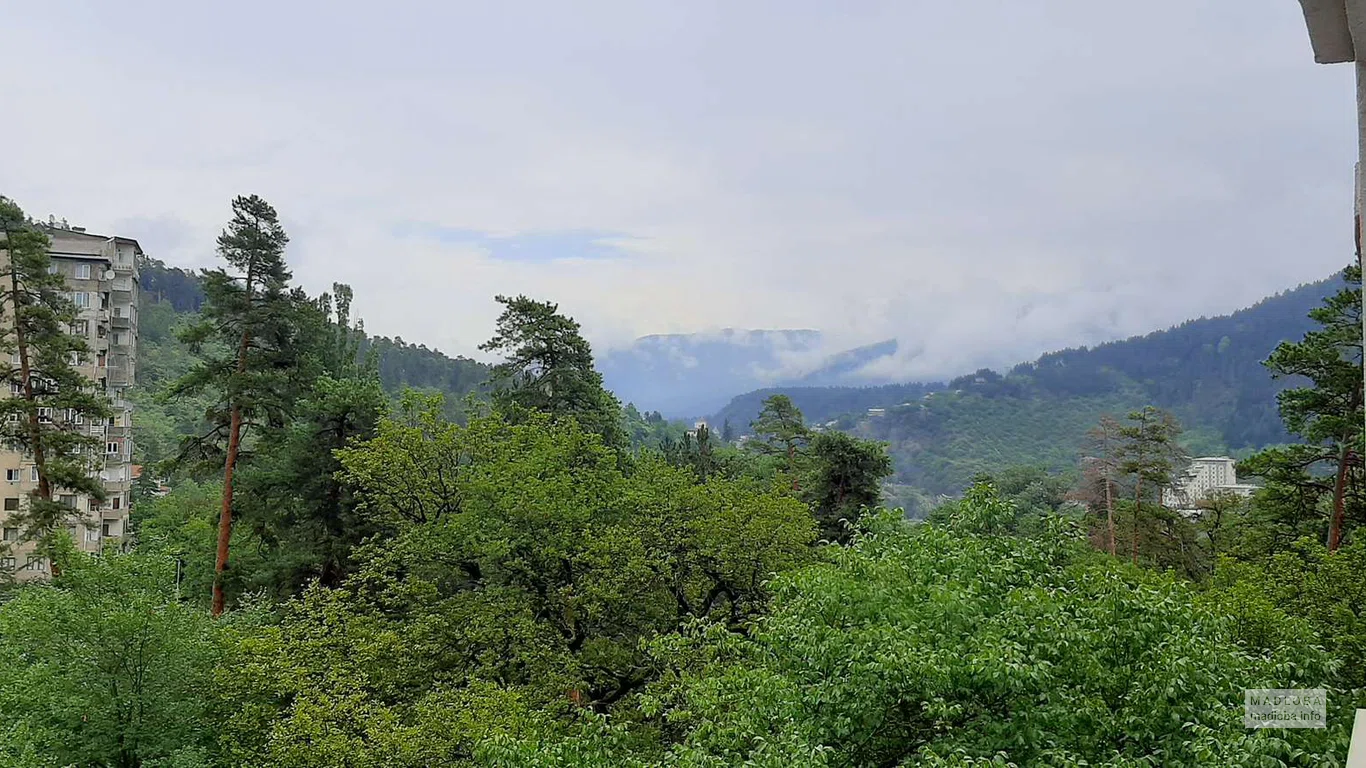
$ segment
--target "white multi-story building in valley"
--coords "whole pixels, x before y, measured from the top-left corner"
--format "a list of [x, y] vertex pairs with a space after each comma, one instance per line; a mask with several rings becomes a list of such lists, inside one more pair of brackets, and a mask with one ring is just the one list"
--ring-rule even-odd
[[1175, 485], [1164, 490], [1162, 498], [1163, 505], [1173, 509], [1184, 510], [1194, 509], [1199, 501], [1210, 497], [1219, 492], [1231, 492], [1243, 496], [1250, 496], [1257, 486], [1237, 483], [1235, 463], [1232, 458], [1222, 457], [1203, 457], [1192, 459], [1186, 471], [1179, 476]]
[[[71, 298], [78, 308], [78, 318], [70, 331], [85, 338], [91, 354], [77, 366], [97, 391], [109, 397], [113, 415], [103, 423], [88, 423], [78, 414], [41, 414], [43, 420], [86, 431], [102, 443], [98, 470], [108, 497], [102, 502], [90, 496], [57, 489], [57, 498], [72, 509], [68, 528], [79, 550], [99, 553], [110, 541], [122, 544], [127, 533], [133, 477], [132, 464], [131, 406], [125, 395], [134, 382], [137, 336], [138, 264], [143, 252], [136, 240], [86, 233], [82, 228], [44, 227], [50, 238], [51, 267], [65, 278]], [[0, 530], [5, 546], [0, 557], [0, 569], [12, 571], [20, 581], [39, 577], [51, 570], [48, 562], [34, 553], [34, 545], [21, 541], [21, 531], [13, 516], [24, 509], [37, 485], [37, 471], [30, 456], [0, 448], [0, 468], [5, 480], [0, 486]]]

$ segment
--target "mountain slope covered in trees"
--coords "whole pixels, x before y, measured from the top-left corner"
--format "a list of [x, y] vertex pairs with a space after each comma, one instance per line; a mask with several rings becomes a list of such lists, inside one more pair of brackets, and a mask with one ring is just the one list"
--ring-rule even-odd
[[[188, 370], [195, 358], [175, 336], [175, 329], [192, 318], [205, 301], [200, 278], [195, 272], [166, 265], [158, 260], [149, 258], [140, 266], [138, 385], [133, 394], [137, 406], [134, 411], [141, 462], [152, 463], [168, 456], [181, 436], [191, 433], [191, 426], [202, 418], [205, 404], [189, 399], [163, 403], [152, 394]], [[466, 357], [452, 357], [422, 344], [411, 344], [398, 337], [367, 336], [360, 341], [360, 354], [375, 356], [381, 385], [393, 397], [407, 388], [444, 395], [451, 416], [459, 415], [461, 398], [475, 391], [489, 378], [489, 366]]]
[[[1276, 393], [1291, 382], [1274, 380], [1261, 364], [1279, 342], [1299, 337], [1313, 325], [1306, 314], [1342, 284], [1339, 275], [1281, 293], [1227, 316], [1191, 320], [1173, 328], [1102, 345], [1057, 351], [1016, 366], [1004, 375], [985, 369], [942, 383], [915, 383], [875, 387], [799, 387], [759, 390], [736, 398], [711, 420], [745, 431], [765, 398], [776, 392], [787, 393], [812, 423], [830, 425], [889, 443], [897, 465], [896, 481], [932, 494], [959, 492], [977, 473], [1012, 464], [1035, 464], [1060, 471], [1074, 466], [1084, 433], [1104, 413], [1121, 413], [1150, 403], [1172, 411], [1186, 427], [1186, 447], [1196, 453], [1229, 451], [1238, 454], [1288, 439], [1276, 411]], [[868, 409], [885, 409], [885, 413], [870, 414]]]

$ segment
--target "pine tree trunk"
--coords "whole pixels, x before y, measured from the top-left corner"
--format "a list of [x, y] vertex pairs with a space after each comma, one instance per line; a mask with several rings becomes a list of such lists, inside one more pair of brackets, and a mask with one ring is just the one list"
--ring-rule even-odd
[[[42, 436], [42, 428], [39, 418], [32, 383], [29, 347], [23, 324], [20, 319], [21, 291], [17, 269], [11, 256], [10, 270], [11, 282], [11, 298], [17, 351], [20, 358], [20, 374], [22, 381], [23, 397], [27, 401], [29, 449], [33, 456], [38, 478], [37, 498], [50, 503], [52, 497], [52, 487], [46, 471], [46, 459]], [[54, 562], [51, 567], [54, 576], [60, 576], [60, 567]]]
[[1109, 553], [1112, 557], [1117, 555], [1116, 538], [1116, 530], [1114, 518], [1113, 502], [1111, 482], [1107, 474], [1104, 480], [1107, 518]]
[[[232, 539], [232, 474], [238, 465], [238, 448], [242, 440], [242, 406], [235, 402], [231, 406], [231, 415], [228, 419], [228, 455], [223, 464], [223, 507], [219, 512], [219, 551], [213, 561], [213, 616], [222, 616], [225, 601], [223, 594], [223, 573], [228, 567], [228, 544]], [[238, 374], [245, 373], [247, 368], [247, 347], [251, 342], [250, 332], [242, 331], [242, 343], [238, 348]]]
[[[1351, 452], [1348, 445], [1352, 439], [1350, 429], [1340, 442], [1338, 463], [1333, 496], [1333, 512], [1330, 520], [1327, 547], [1330, 552], [1335, 552], [1341, 545], [1345, 520], [1346, 489]], [[1360, 405], [1363, 392], [1360, 383], [1349, 401], [1350, 410], [1353, 414]]]
[[1342, 537], [1342, 530], [1345, 518], [1345, 490], [1349, 455], [1347, 443], [1343, 442], [1339, 448], [1338, 466], [1335, 480], [1333, 502], [1333, 511], [1330, 521], [1327, 544], [1328, 552], [1336, 552], [1340, 546]]
[[[241, 427], [241, 408], [234, 395], [230, 394], [231, 399], [229, 432], [224, 474], [224, 484], [217, 536], [217, 546], [211, 612], [214, 617], [221, 616], [225, 607], [225, 598], [223, 580], [228, 560], [232, 518], [233, 478], [239, 451]], [[236, 371], [238, 376], [245, 374], [251, 332], [244, 326], [238, 351]], [[249, 269], [246, 285], [248, 306], [253, 285], [252, 276]]]
[[1138, 551], [1138, 538], [1139, 518], [1141, 510], [1141, 474], [1136, 477], [1135, 494], [1135, 505], [1131, 535], [1131, 559], [1133, 564], [1137, 565]]
[[240, 407], [234, 404], [231, 408], [229, 439], [225, 464], [223, 495], [217, 534], [217, 546], [213, 587], [212, 615], [216, 617], [223, 613], [225, 605], [223, 579], [228, 560], [232, 518], [233, 478], [239, 449], [241, 418]]

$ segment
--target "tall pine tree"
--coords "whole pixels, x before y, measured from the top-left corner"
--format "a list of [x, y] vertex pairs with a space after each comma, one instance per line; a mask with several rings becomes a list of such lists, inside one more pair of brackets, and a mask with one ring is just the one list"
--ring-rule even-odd
[[1182, 430], [1174, 417], [1169, 413], [1153, 406], [1146, 406], [1140, 410], [1129, 413], [1127, 423], [1120, 426], [1118, 432], [1121, 442], [1118, 448], [1119, 472], [1133, 479], [1134, 499], [1131, 533], [1131, 560], [1136, 564], [1138, 560], [1138, 540], [1143, 501], [1146, 495], [1160, 496], [1161, 491], [1171, 485], [1176, 471], [1184, 464], [1186, 457], [1177, 440]]
[[1282, 342], [1264, 363], [1276, 378], [1303, 377], [1310, 385], [1283, 390], [1278, 396], [1279, 411], [1288, 431], [1303, 438], [1307, 447], [1296, 452], [1266, 453], [1250, 465], [1264, 476], [1286, 475], [1289, 461], [1334, 467], [1327, 541], [1328, 550], [1337, 551], [1343, 539], [1349, 490], [1360, 482], [1353, 476], [1353, 465], [1360, 466], [1363, 417], [1361, 270], [1357, 264], [1344, 269], [1344, 287], [1309, 314], [1320, 326], [1306, 333], [1299, 342]]
[[557, 418], [572, 417], [586, 430], [601, 435], [606, 445], [624, 449], [628, 442], [621, 424], [621, 406], [614, 396], [604, 388], [601, 375], [594, 369], [591, 347], [581, 334], [579, 323], [559, 312], [558, 305], [521, 296], [513, 297], [500, 296], [494, 298], [505, 307], [497, 320], [495, 336], [480, 346], [481, 350], [502, 354], [505, 359], [492, 370], [493, 400], [511, 417], [519, 409], [539, 411]]
[[794, 491], [799, 489], [799, 476], [806, 449], [811, 439], [811, 433], [805, 424], [803, 414], [787, 395], [775, 394], [764, 400], [762, 409], [751, 425], [755, 438], [750, 444], [753, 450], [764, 455], [777, 455], [785, 457], [785, 469], [792, 479], [792, 487]]
[[179, 459], [208, 461], [222, 452], [223, 486], [217, 536], [212, 612], [216, 616], [224, 612], [224, 573], [227, 569], [233, 516], [234, 474], [251, 430], [283, 427], [300, 385], [299, 327], [301, 296], [287, 287], [291, 276], [283, 258], [288, 238], [273, 207], [256, 195], [233, 199], [233, 217], [218, 239], [216, 249], [228, 266], [203, 272], [205, 301], [198, 322], [184, 330], [180, 338], [202, 356], [194, 368], [170, 388], [172, 395], [213, 392], [216, 402], [206, 415], [210, 430], [186, 440]]

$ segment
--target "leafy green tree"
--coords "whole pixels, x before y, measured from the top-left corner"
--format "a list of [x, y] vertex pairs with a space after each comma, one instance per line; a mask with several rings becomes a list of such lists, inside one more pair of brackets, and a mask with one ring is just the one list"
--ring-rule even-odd
[[[441, 421], [438, 403], [411, 403], [404, 417], [382, 420], [375, 439], [338, 452], [346, 481], [353, 485], [366, 511], [393, 530], [362, 579], [384, 584], [401, 572], [406, 585], [430, 584], [413, 595], [415, 611], [474, 611], [494, 623], [517, 621], [525, 637], [508, 641], [507, 652], [460, 663], [465, 675], [490, 664], [515, 666], [497, 678], [535, 686], [540, 697], [562, 697], [570, 690], [584, 702], [605, 709], [638, 689], [648, 678], [637, 647], [642, 639], [695, 618], [710, 617], [737, 627], [762, 607], [767, 576], [807, 560], [813, 535], [810, 516], [798, 501], [719, 478], [700, 486], [691, 471], [681, 471], [647, 455], [623, 475], [614, 454], [572, 420], [554, 421], [539, 413], [511, 425], [496, 417], [474, 417], [466, 427]], [[443, 657], [470, 646], [476, 638], [452, 639]], [[531, 669], [543, 669], [543, 677], [529, 676]]]
[[594, 369], [591, 347], [581, 334], [576, 321], [559, 313], [558, 305], [522, 297], [497, 296], [496, 300], [505, 307], [497, 320], [495, 335], [478, 348], [500, 354], [506, 359], [492, 369], [490, 381], [494, 389], [494, 401], [510, 415], [521, 409], [543, 412], [557, 418], [572, 417], [587, 430], [601, 436], [607, 445], [623, 449], [627, 441], [620, 426], [621, 408], [615, 397], [603, 388], [601, 375]]
[[1353, 264], [1343, 272], [1344, 287], [1308, 314], [1319, 326], [1307, 332], [1299, 342], [1282, 342], [1264, 363], [1276, 378], [1303, 377], [1310, 385], [1283, 390], [1277, 397], [1280, 414], [1288, 430], [1304, 439], [1306, 447], [1290, 451], [1267, 452], [1249, 463], [1249, 468], [1271, 481], [1287, 481], [1304, 489], [1313, 486], [1305, 482], [1315, 465], [1332, 465], [1335, 469], [1327, 536], [1328, 550], [1335, 550], [1341, 545], [1348, 522], [1347, 511], [1348, 499], [1360, 495], [1363, 412], [1361, 286], [1361, 268]]
[[1171, 485], [1175, 474], [1185, 461], [1184, 452], [1177, 440], [1182, 430], [1172, 414], [1152, 406], [1129, 413], [1127, 423], [1119, 426], [1118, 471], [1133, 481], [1133, 512], [1131, 518], [1130, 545], [1132, 562], [1137, 565], [1143, 500], [1148, 495], [1160, 497], [1161, 491]]
[[1090, 553], [1076, 527], [1058, 518], [1045, 536], [1003, 536], [1013, 511], [982, 485], [971, 491], [950, 524], [907, 526], [896, 514], [882, 514], [847, 548], [833, 549], [831, 561], [781, 575], [775, 581], [773, 607], [744, 638], [701, 629], [685, 637], [663, 636], [652, 647], [668, 674], [646, 694], [645, 710], [658, 713], [670, 749], [659, 765], [954, 765], [1143, 765], [1159, 754], [1162, 765], [1322, 765], [1344, 749], [1351, 709], [1333, 697], [1328, 731], [1247, 731], [1241, 723], [1242, 690], [1273, 684], [1308, 687], [1331, 684], [1330, 658], [1297, 638], [1248, 652], [1223, 603], [1202, 601], [1186, 583]]
[[206, 745], [205, 711], [216, 646], [208, 616], [175, 601], [174, 564], [164, 558], [110, 552], [96, 559], [67, 549], [56, 552], [62, 567], [50, 585], [24, 588], [0, 607], [0, 763], [13, 765], [30, 755], [30, 765], [82, 765], [136, 768], [191, 756]]
[[88, 361], [91, 353], [84, 339], [70, 332], [79, 312], [67, 293], [65, 279], [53, 267], [48, 253], [49, 237], [25, 218], [21, 209], [8, 199], [0, 196], [0, 247], [6, 252], [0, 271], [4, 303], [0, 334], [0, 349], [7, 361], [0, 368], [0, 379], [9, 384], [11, 396], [0, 400], [0, 443], [31, 458], [39, 480], [26, 509], [19, 516], [27, 538], [40, 540], [50, 547], [52, 535], [78, 514], [54, 497], [59, 489], [85, 494], [102, 501], [106, 494], [97, 473], [102, 441], [90, 435], [87, 423], [102, 423], [111, 413], [107, 398], [74, 367], [78, 361]]
[[814, 436], [810, 444], [811, 477], [806, 485], [806, 494], [813, 507], [822, 539], [842, 544], [847, 542], [865, 509], [876, 508], [882, 501], [881, 483], [893, 473], [892, 461], [884, 445], [856, 438], [841, 432], [822, 432]]
[[793, 490], [799, 489], [798, 475], [802, 468], [806, 450], [811, 440], [811, 432], [806, 426], [802, 413], [787, 395], [775, 394], [766, 399], [757, 419], [750, 424], [755, 439], [749, 444], [755, 452], [765, 455], [784, 457], [786, 471], [792, 479]]
[[[215, 572], [216, 525], [221, 499], [221, 489], [216, 482], [200, 484], [189, 478], [179, 478], [170, 492], [165, 495], [148, 499], [132, 508], [130, 523], [137, 542], [136, 552], [177, 564], [176, 580], [187, 603], [207, 608], [210, 604]], [[234, 526], [234, 548], [243, 560], [254, 560], [261, 548], [250, 530]], [[230, 593], [241, 593], [246, 586], [236, 579], [256, 569], [244, 566], [229, 571], [227, 588]]]
[[187, 439], [181, 459], [214, 457], [223, 443], [223, 487], [218, 529], [212, 611], [218, 616], [225, 608], [223, 584], [232, 533], [234, 478], [244, 439], [250, 430], [282, 425], [300, 380], [297, 352], [301, 297], [289, 289], [290, 273], [283, 259], [288, 238], [273, 207], [255, 195], [233, 199], [233, 218], [218, 239], [218, 252], [228, 266], [203, 273], [204, 304], [198, 322], [183, 331], [180, 338], [203, 358], [169, 389], [175, 397], [212, 391], [215, 404], [207, 415], [211, 431]]
[[[1244, 562], [1225, 556], [1220, 559], [1211, 584], [1211, 599], [1233, 608], [1239, 630], [1257, 651], [1277, 643], [1306, 642], [1306, 637], [1316, 637], [1341, 663], [1335, 675], [1336, 686], [1345, 691], [1358, 690], [1358, 706], [1366, 705], [1366, 607], [1366, 540], [1355, 540], [1331, 553], [1323, 544], [1303, 538], [1291, 546], [1267, 558]], [[1285, 621], [1284, 614], [1303, 620], [1308, 626]]]

